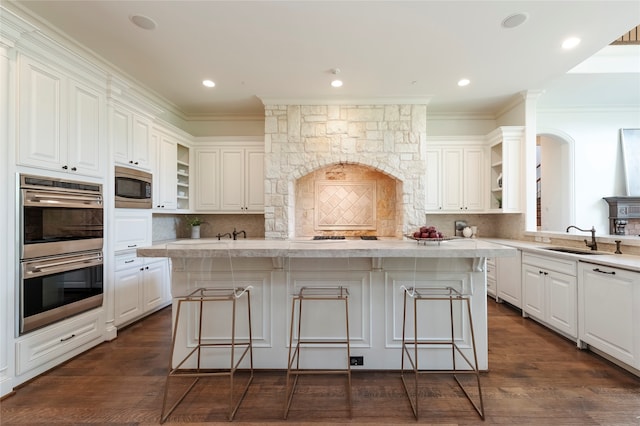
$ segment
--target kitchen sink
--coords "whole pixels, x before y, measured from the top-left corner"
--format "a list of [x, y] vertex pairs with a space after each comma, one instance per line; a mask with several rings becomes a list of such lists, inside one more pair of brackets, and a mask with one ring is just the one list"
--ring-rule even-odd
[[542, 249], [547, 250], [558, 252], [574, 254], [583, 255], [599, 255], [606, 254], [601, 252], [595, 251], [575, 249], [562, 247], [541, 247]]

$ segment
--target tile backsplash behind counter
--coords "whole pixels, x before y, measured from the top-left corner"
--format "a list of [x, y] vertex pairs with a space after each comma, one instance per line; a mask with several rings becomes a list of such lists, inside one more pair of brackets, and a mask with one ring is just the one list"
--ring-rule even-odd
[[259, 238], [264, 238], [265, 233], [264, 228], [264, 215], [260, 214], [200, 214], [159, 214], [153, 213], [153, 242], [157, 241], [170, 240], [178, 238], [190, 238], [191, 232], [190, 225], [187, 223], [186, 218], [199, 217], [204, 222], [201, 226], [201, 238], [215, 238], [217, 234], [231, 233], [235, 228], [238, 232], [244, 230], [248, 238], [254, 239]]

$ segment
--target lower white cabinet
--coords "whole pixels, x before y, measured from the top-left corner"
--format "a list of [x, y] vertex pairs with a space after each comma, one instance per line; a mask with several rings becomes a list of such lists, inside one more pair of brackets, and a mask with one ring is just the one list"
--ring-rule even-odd
[[17, 339], [16, 344], [16, 375], [20, 376], [24, 373], [25, 377], [18, 380], [18, 384], [57, 365], [103, 341], [104, 321], [104, 309], [98, 308], [78, 315], [45, 328], [30, 333]]
[[599, 350], [636, 369], [640, 369], [640, 305], [640, 273], [615, 268], [580, 262], [579, 267], [578, 307], [579, 313], [579, 340]]
[[496, 258], [487, 258], [486, 263], [486, 270], [487, 290], [487, 294], [492, 297], [496, 299], [497, 293], [496, 268]]
[[149, 209], [115, 209], [114, 218], [115, 235], [114, 244], [114, 251], [131, 250], [140, 247], [147, 246], [152, 244], [152, 211]]
[[532, 317], [567, 336], [573, 338], [577, 338], [577, 262], [527, 253], [523, 253], [522, 258], [523, 315]]
[[515, 257], [501, 257], [496, 259], [496, 267], [495, 278], [497, 287], [496, 292], [496, 299], [504, 301], [518, 308], [522, 308], [522, 276], [521, 272], [522, 266], [521, 259], [522, 253], [518, 249]]
[[136, 320], [170, 303], [168, 260], [163, 258], [155, 259], [138, 258], [135, 253], [116, 255], [115, 286], [115, 295], [114, 299], [115, 311], [114, 322], [116, 326], [124, 325]]

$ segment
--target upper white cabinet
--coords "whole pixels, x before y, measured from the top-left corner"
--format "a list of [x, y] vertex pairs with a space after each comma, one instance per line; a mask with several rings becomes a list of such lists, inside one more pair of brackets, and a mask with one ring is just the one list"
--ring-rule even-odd
[[102, 177], [106, 167], [106, 103], [105, 92], [98, 89], [93, 85], [82, 83], [79, 79], [68, 76], [64, 71], [21, 54], [19, 58], [18, 99], [18, 164], [84, 175]]
[[579, 262], [579, 271], [578, 303], [579, 321], [579, 340], [611, 356], [636, 369], [640, 369], [640, 305], [640, 273], [615, 268]]
[[264, 211], [264, 148], [222, 148], [221, 153], [221, 210], [240, 213], [251, 212], [260, 213]]
[[151, 121], [146, 117], [122, 105], [115, 103], [111, 108], [111, 142], [113, 147], [114, 161], [119, 164], [132, 167], [148, 170], [151, 168]]
[[522, 176], [523, 168], [521, 167], [524, 142], [524, 128], [519, 126], [512, 126], [508, 127], [501, 127], [488, 135], [490, 171], [489, 179], [490, 197], [488, 204], [488, 210], [500, 210], [506, 213], [516, 213], [521, 212]]
[[154, 171], [153, 209], [162, 211], [171, 210], [189, 209], [190, 171], [190, 150], [188, 146], [180, 142], [178, 137], [158, 129], [154, 129], [152, 133], [152, 144], [155, 148], [156, 156]]
[[218, 143], [200, 147], [195, 150], [195, 209], [199, 211], [205, 211], [221, 213], [262, 213], [264, 209], [264, 148], [261, 142], [250, 143], [239, 141], [236, 143]]
[[485, 152], [485, 147], [477, 144], [461, 145], [446, 145], [434, 144], [427, 147], [427, 194], [426, 207], [428, 211], [452, 213], [457, 212], [480, 212], [484, 210]]

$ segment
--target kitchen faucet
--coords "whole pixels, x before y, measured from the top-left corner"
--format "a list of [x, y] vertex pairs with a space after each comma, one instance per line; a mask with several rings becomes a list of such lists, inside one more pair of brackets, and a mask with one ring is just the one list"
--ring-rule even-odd
[[239, 234], [243, 234], [243, 235], [246, 240], [246, 232], [244, 230], [238, 231], [237, 232], [235, 226], [232, 235], [233, 233], [233, 238], [234, 240], [238, 239], [236, 238]]
[[591, 232], [591, 243], [589, 243], [586, 239], [584, 240], [587, 247], [591, 247], [589, 248], [594, 251], [597, 250], [597, 244], [595, 236], [595, 229], [594, 225], [590, 230], [581, 229], [576, 226], [572, 225], [567, 227], [566, 232], [568, 233], [571, 228], [575, 228], [576, 229], [583, 232]]
[[219, 233], [215, 236], [219, 239], [220, 241], [221, 237], [229, 236], [227, 237], [232, 238], [232, 235], [230, 233], [226, 233], [222, 234]]

